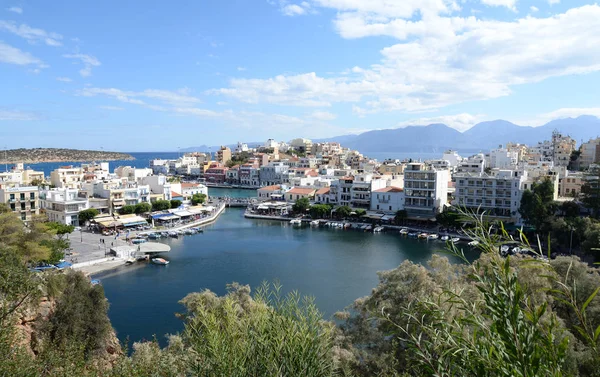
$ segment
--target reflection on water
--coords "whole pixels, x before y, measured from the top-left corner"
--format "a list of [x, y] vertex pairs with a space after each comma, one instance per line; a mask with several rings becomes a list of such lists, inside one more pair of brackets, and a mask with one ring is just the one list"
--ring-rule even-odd
[[297, 228], [283, 222], [244, 219], [242, 209], [227, 209], [215, 224], [205, 227], [204, 233], [161, 240], [171, 246], [172, 251], [164, 256], [172, 262], [166, 267], [146, 263], [124, 267], [100, 276], [110, 305], [110, 318], [121, 340], [129, 336], [131, 340], [150, 339], [155, 333], [162, 342], [165, 334], [180, 331], [183, 325], [173, 314], [183, 309], [177, 302], [188, 293], [208, 289], [220, 294], [225, 294], [226, 284], [236, 281], [256, 288], [263, 280], [272, 281], [279, 280], [286, 291], [297, 290], [302, 294], [314, 296], [316, 304], [328, 317], [350, 304], [357, 298], [367, 295], [378, 282], [376, 272], [393, 268], [407, 259], [424, 264], [435, 251], [444, 248], [444, 242], [407, 239], [397, 234], [374, 234], [325, 228]]

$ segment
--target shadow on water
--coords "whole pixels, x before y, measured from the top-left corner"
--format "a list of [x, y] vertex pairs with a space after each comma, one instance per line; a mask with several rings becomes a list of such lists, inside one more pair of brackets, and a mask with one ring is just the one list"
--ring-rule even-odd
[[208, 289], [220, 295], [226, 293], [226, 283], [238, 282], [255, 288], [264, 281], [280, 281], [285, 291], [298, 290], [301, 294], [314, 296], [317, 305], [327, 317], [351, 304], [355, 299], [367, 295], [378, 282], [377, 271], [393, 269], [407, 259], [417, 263], [426, 263], [436, 251], [445, 247], [441, 241], [420, 241], [405, 238], [396, 233], [374, 234], [323, 228], [295, 228], [284, 222], [244, 219], [242, 209], [227, 209], [215, 224], [205, 227], [205, 233], [161, 241], [170, 245], [173, 251], [163, 256], [172, 262], [166, 267], [146, 263], [133, 266], [127, 266], [96, 276], [101, 279], [110, 305], [109, 315], [120, 339], [129, 337], [132, 342], [151, 338], [156, 335], [161, 344], [165, 343], [165, 334], [182, 331], [182, 323], [173, 314], [183, 309], [179, 302], [186, 294]]

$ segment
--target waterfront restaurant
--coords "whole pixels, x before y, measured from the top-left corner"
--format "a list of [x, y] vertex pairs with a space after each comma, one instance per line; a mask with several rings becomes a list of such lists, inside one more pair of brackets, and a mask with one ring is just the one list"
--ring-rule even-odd
[[252, 212], [259, 215], [270, 216], [287, 216], [289, 209], [289, 205], [284, 202], [264, 202], [259, 204], [259, 205], [252, 209]]

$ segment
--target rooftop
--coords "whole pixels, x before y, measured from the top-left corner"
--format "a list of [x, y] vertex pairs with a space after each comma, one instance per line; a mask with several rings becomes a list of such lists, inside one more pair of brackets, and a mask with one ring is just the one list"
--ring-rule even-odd
[[314, 188], [307, 188], [295, 187], [288, 191], [289, 194], [293, 194], [308, 195], [312, 194], [316, 191], [315, 190]]
[[384, 188], [373, 191], [379, 193], [393, 192], [397, 193], [402, 192], [405, 190], [402, 188], [397, 187], [393, 186], [389, 186]]

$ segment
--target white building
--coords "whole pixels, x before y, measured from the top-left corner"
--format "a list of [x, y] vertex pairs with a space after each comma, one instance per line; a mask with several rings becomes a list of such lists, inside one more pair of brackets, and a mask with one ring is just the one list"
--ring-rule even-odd
[[595, 138], [597, 139], [592, 139], [585, 143], [581, 144], [581, 154], [579, 158], [579, 164], [580, 168], [585, 169], [589, 168], [589, 166], [595, 163], [600, 161], [600, 138]]
[[458, 153], [458, 152], [452, 150], [448, 150], [443, 153], [442, 160], [444, 160], [448, 161], [450, 166], [453, 167], [457, 167], [459, 164], [463, 159]]
[[10, 210], [15, 213], [24, 221], [30, 221], [33, 215], [39, 215], [39, 194], [37, 186], [18, 186], [16, 187], [6, 187], [0, 188], [0, 203], [6, 203]]
[[403, 189], [398, 187], [389, 186], [384, 188], [373, 191], [371, 198], [371, 210], [376, 211], [381, 211], [390, 213], [394, 213], [400, 210], [404, 210], [405, 206], [405, 194]]
[[236, 150], [235, 148], [235, 153], [239, 153], [246, 152], [249, 150], [248, 145], [245, 143], [238, 142], [237, 145]]
[[150, 161], [150, 168], [152, 169], [153, 173], [154, 174], [158, 175], [159, 174], [167, 175], [169, 172], [169, 160], [161, 159], [155, 159]]
[[121, 166], [115, 169], [115, 175], [120, 178], [125, 178], [129, 181], [136, 182], [144, 177], [149, 176], [153, 174], [153, 170], [149, 168], [135, 168], [128, 166]]
[[85, 198], [79, 197], [79, 190], [66, 188], [60, 189], [44, 190], [40, 192], [40, 207], [44, 210], [48, 217], [49, 221], [62, 223], [63, 224], [76, 226], [83, 225], [79, 223], [79, 212], [89, 208], [89, 201]]
[[404, 175], [405, 208], [410, 216], [414, 218], [425, 219], [434, 219], [436, 214], [442, 212], [444, 207], [447, 203], [448, 193], [449, 172], [446, 170], [436, 170], [422, 163], [411, 163], [407, 165]]
[[520, 221], [520, 216], [518, 211], [524, 186], [527, 179], [527, 173], [514, 170], [494, 170], [489, 174], [484, 174], [464, 173], [455, 175], [456, 187], [454, 205], [475, 212], [485, 211], [486, 215], [505, 221], [519, 223]]
[[480, 174], [484, 172], [486, 166], [485, 163], [485, 158], [484, 154], [480, 153], [469, 157], [460, 162], [456, 170], [457, 173], [471, 173]]
[[519, 156], [517, 151], [513, 150], [509, 150], [505, 148], [499, 147], [499, 148], [491, 150], [487, 156], [486, 154], [486, 165], [492, 169], [500, 169], [504, 170], [509, 169], [516, 167], [519, 161]]
[[80, 188], [84, 180], [84, 171], [82, 167], [64, 166], [66, 167], [61, 167], [51, 172], [51, 185], [57, 188], [69, 188], [73, 189]]
[[197, 194], [203, 194], [207, 196], [208, 196], [208, 190], [207, 186], [204, 185], [199, 183], [181, 183], [181, 193], [185, 198], [190, 197]]

